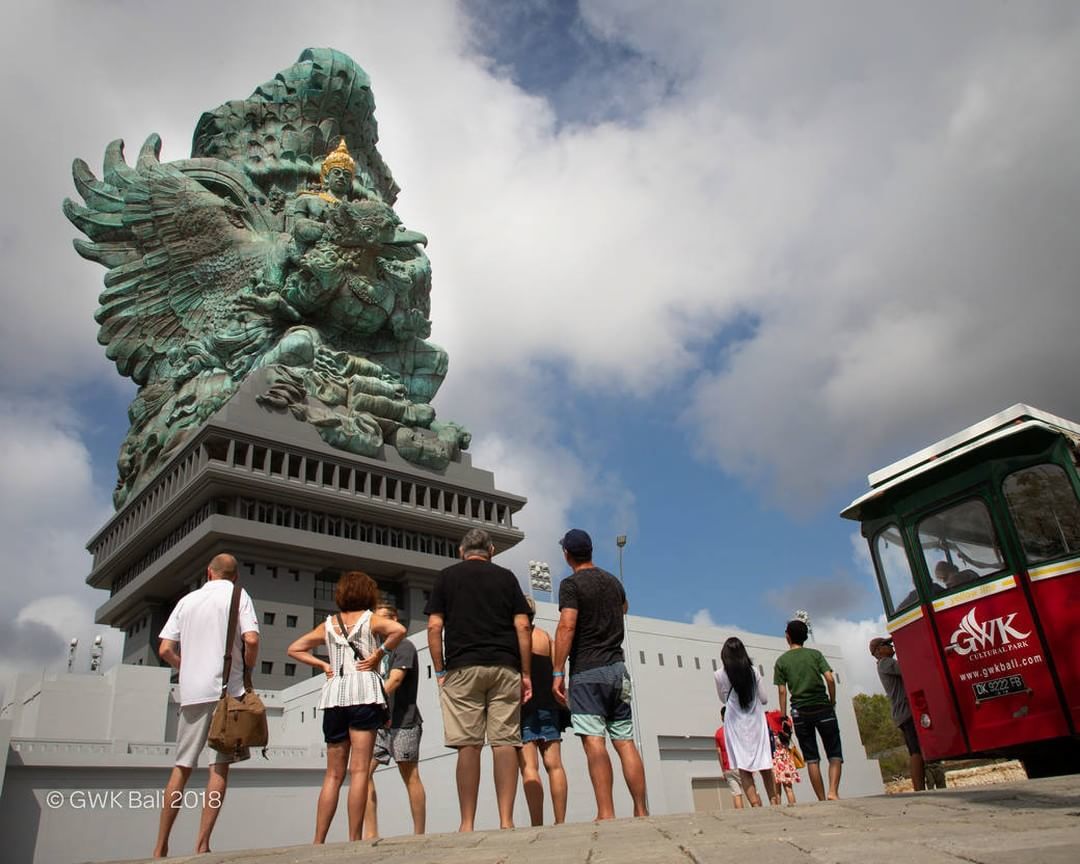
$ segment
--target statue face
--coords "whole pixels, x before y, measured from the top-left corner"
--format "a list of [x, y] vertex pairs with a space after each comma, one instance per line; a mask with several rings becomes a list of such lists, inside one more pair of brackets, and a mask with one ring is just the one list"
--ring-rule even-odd
[[353, 174], [344, 168], [335, 166], [327, 174], [325, 180], [326, 186], [329, 191], [336, 196], [341, 197], [345, 197], [352, 186], [353, 178]]

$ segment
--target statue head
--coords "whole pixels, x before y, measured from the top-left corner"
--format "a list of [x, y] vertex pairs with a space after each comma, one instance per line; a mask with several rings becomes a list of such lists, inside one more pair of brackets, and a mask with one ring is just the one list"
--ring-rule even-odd
[[373, 199], [358, 199], [344, 202], [335, 207], [327, 219], [328, 231], [326, 238], [341, 246], [350, 247], [409, 246], [427, 243], [427, 238], [422, 234], [403, 228], [393, 210], [381, 202]]
[[345, 197], [351, 188], [356, 171], [356, 164], [347, 149], [344, 136], [342, 137], [336, 149], [326, 156], [321, 165], [320, 174], [323, 187], [338, 197]]

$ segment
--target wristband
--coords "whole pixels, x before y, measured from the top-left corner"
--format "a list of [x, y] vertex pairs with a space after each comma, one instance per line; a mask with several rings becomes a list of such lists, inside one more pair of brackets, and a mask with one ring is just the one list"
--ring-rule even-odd
[[564, 672], [553, 671], [552, 673], [552, 677], [557, 678], [561, 678], [565, 676]]
[[435, 674], [434, 672], [436, 678], [440, 678], [444, 677], [447, 673], [446, 669], [441, 671], [435, 671]]

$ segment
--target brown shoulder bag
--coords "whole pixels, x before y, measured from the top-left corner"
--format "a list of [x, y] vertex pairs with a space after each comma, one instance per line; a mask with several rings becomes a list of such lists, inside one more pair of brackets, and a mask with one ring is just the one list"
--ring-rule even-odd
[[265, 706], [253, 689], [250, 668], [245, 666], [243, 671], [244, 695], [238, 699], [228, 694], [228, 686], [232, 663], [232, 650], [238, 627], [238, 611], [241, 589], [238, 584], [234, 584], [226, 633], [222, 692], [212, 717], [208, 741], [209, 746], [219, 752], [233, 755], [237, 761], [247, 757], [244, 752], [250, 747], [263, 748], [264, 759], [268, 742], [268, 729]]

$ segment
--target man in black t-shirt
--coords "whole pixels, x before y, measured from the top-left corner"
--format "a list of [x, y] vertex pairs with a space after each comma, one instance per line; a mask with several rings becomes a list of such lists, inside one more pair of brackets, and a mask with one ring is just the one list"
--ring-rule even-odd
[[[390, 726], [378, 730], [370, 767], [371, 776], [362, 839], [374, 839], [378, 837], [377, 794], [373, 775], [379, 766], [388, 766], [392, 757], [407, 789], [415, 835], [425, 834], [426, 812], [426, 793], [417, 767], [422, 733], [422, 720], [417, 703], [419, 668], [416, 646], [408, 639], [404, 639], [383, 661], [383, 668], [379, 670], [384, 678], [384, 688], [390, 707]], [[384, 603], [375, 608], [374, 615], [398, 621], [398, 612], [394, 604]]]
[[[631, 703], [631, 682], [625, 666], [622, 645], [624, 634], [623, 618], [629, 606], [622, 585], [614, 576], [592, 564], [592, 540], [584, 530], [571, 529], [560, 542], [565, 558], [574, 573], [561, 582], [559, 593], [560, 618], [555, 639], [553, 692], [559, 701], [570, 706], [573, 731], [582, 739], [597, 804], [597, 820], [614, 819], [612, 766], [606, 747], [606, 736], [610, 738], [621, 762], [624, 778], [633, 801], [634, 816], [647, 816], [645, 775], [640, 755], [635, 744]], [[567, 688], [565, 674], [567, 658], [570, 662], [571, 681]]]
[[479, 787], [480, 756], [485, 740], [492, 748], [495, 787], [501, 828], [512, 828], [518, 769], [517, 750], [521, 745], [520, 726], [521, 704], [531, 698], [531, 640], [527, 603], [514, 573], [490, 562], [496, 550], [487, 531], [474, 528], [465, 534], [459, 549], [463, 561], [445, 569], [437, 577], [424, 613], [428, 615], [428, 641], [432, 665], [439, 685], [446, 746], [458, 749], [457, 780], [461, 818], [459, 831], [473, 831]]

